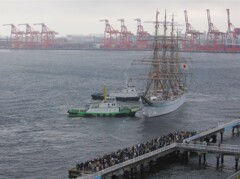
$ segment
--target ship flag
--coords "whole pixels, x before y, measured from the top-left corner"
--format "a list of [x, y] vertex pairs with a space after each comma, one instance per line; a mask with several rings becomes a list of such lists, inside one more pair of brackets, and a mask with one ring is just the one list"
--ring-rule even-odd
[[182, 65], [182, 69], [186, 70], [188, 67], [186, 63], [183, 63]]

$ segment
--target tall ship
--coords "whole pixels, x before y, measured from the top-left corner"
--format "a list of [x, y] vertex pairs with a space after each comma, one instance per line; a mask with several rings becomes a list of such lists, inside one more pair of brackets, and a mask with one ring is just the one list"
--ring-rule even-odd
[[[145, 58], [141, 60], [136, 60], [132, 63], [135, 63], [150, 66], [149, 70], [147, 74], [141, 74], [139, 78], [146, 81], [146, 86], [143, 95], [141, 96], [141, 100], [143, 104], [142, 115], [149, 117], [153, 117], [162, 115], [170, 113], [174, 111], [184, 104], [186, 98], [187, 84], [187, 77], [189, 73], [187, 71], [187, 58], [181, 58], [178, 52], [178, 41], [181, 39], [175, 33], [176, 25], [174, 21], [174, 16], [172, 16], [172, 21], [167, 23], [166, 12], [165, 10], [165, 14], [164, 21], [160, 22], [158, 18], [160, 12], [156, 11], [156, 21], [154, 22], [155, 26], [155, 32], [153, 42], [153, 48], [154, 46], [153, 55], [149, 58]], [[159, 36], [159, 28], [163, 26], [163, 34]], [[167, 28], [171, 29], [168, 36]]]

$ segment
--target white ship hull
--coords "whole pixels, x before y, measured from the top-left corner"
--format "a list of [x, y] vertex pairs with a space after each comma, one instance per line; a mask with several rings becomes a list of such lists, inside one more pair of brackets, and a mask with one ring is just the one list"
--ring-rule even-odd
[[179, 108], [185, 101], [186, 97], [186, 96], [185, 92], [184, 94], [173, 100], [161, 101], [155, 102], [151, 105], [148, 105], [144, 106], [141, 112], [143, 116], [150, 117], [152, 117], [164, 115], [172, 112]]

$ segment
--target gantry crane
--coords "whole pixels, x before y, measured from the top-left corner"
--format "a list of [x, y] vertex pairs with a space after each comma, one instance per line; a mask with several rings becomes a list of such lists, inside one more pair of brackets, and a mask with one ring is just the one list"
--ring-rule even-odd
[[212, 22], [211, 20], [210, 11], [211, 10], [207, 9], [208, 28], [207, 39], [207, 46], [208, 50], [218, 51], [222, 49], [221, 48], [225, 45], [224, 42], [225, 38], [225, 34], [224, 32], [220, 32]]
[[236, 48], [236, 43], [237, 45], [238, 41], [240, 34], [240, 28], [235, 28], [231, 22], [230, 19], [230, 10], [228, 9], [226, 9], [227, 13], [228, 24], [227, 35], [227, 44], [231, 44], [233, 48]]
[[41, 35], [41, 48], [46, 49], [50, 48], [54, 48], [55, 42], [55, 35], [59, 33], [56, 33], [58, 32], [52, 31], [43, 23], [37, 23], [33, 25], [41, 25], [42, 28], [40, 33]]
[[27, 23], [23, 24], [19, 24], [17, 25], [22, 25], [26, 26], [26, 30], [24, 34], [25, 34], [25, 38], [24, 45], [25, 48], [30, 49], [36, 48], [38, 47], [38, 43], [39, 33], [40, 35], [39, 31], [36, 31]]
[[19, 30], [14, 24], [3, 24], [3, 26], [11, 26], [10, 42], [10, 48], [19, 49], [23, 47], [23, 38], [24, 32]]
[[184, 11], [185, 19], [186, 30], [185, 32], [184, 49], [189, 51], [190, 49], [190, 51], [195, 50], [200, 47], [200, 36], [204, 33], [201, 33], [193, 28], [191, 24], [189, 23], [188, 19], [188, 15], [186, 10]]
[[117, 20], [121, 22], [120, 40], [120, 48], [130, 48], [132, 44], [131, 37], [133, 35], [129, 30], [128, 32], [127, 28], [124, 23], [124, 19], [119, 19]]
[[103, 47], [106, 48], [115, 48], [117, 47], [117, 43], [118, 33], [119, 33], [118, 30], [114, 30], [112, 26], [109, 24], [109, 20], [107, 19], [102, 19], [104, 20], [100, 20], [100, 22], [105, 22], [105, 28], [104, 32]]
[[144, 29], [142, 25], [141, 24], [141, 20], [142, 19], [138, 18], [133, 20], [137, 21], [137, 31], [136, 40], [136, 44], [137, 48], [144, 49], [146, 49], [148, 45], [147, 40], [148, 36], [149, 38], [149, 34], [146, 30], [145, 32]]

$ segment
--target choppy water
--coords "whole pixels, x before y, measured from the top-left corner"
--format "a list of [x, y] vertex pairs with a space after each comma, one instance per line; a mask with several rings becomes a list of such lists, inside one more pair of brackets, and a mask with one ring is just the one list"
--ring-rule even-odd
[[[73, 167], [76, 163], [144, 141], [177, 130], [204, 130], [215, 126], [219, 123], [228, 121], [240, 117], [240, 54], [185, 54], [185, 56], [193, 58], [192, 67], [193, 74], [186, 103], [178, 110], [168, 115], [151, 119], [137, 118], [69, 118], [66, 113], [68, 108], [80, 106], [88, 102], [91, 93], [101, 90], [105, 82], [109, 90], [124, 85], [126, 72], [130, 75], [137, 71], [131, 65], [132, 60], [141, 58], [150, 52], [87, 51], [0, 51], [0, 178], [67, 178], [69, 168]], [[198, 167], [197, 158], [192, 158], [189, 165], [173, 164], [155, 173], [150, 174], [149, 178], [225, 178], [234, 172], [234, 157], [226, 157], [223, 169], [215, 170], [216, 161], [214, 156], [207, 156], [208, 165], [204, 167]], [[224, 142], [234, 144], [240, 144], [240, 137], [232, 137], [229, 130], [224, 137]]]

